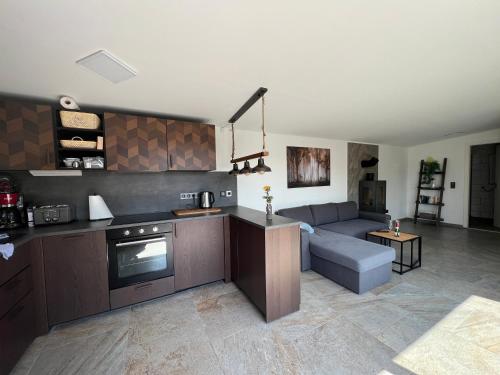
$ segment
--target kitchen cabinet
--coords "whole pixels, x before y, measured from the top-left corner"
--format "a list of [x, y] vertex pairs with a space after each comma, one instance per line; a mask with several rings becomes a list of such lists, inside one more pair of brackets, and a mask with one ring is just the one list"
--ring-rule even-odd
[[203, 124], [172, 120], [167, 120], [167, 133], [169, 166], [169, 170], [174, 171], [208, 171], [216, 169], [216, 156], [215, 129], [214, 125]]
[[10, 309], [8, 313], [0, 319], [0, 375], [7, 375], [17, 362], [24, 352], [35, 338], [35, 328], [34, 309], [33, 294], [30, 292]]
[[104, 117], [105, 139], [107, 170], [116, 171], [136, 172], [145, 171], [164, 171], [168, 169], [167, 137], [166, 132], [167, 121], [159, 118], [105, 112]]
[[42, 241], [44, 260], [46, 292], [48, 318], [49, 326], [82, 317], [106, 311], [110, 309], [108, 280], [106, 240], [104, 231], [44, 237]]
[[13, 256], [7, 260], [0, 257], [0, 375], [8, 374], [36, 336], [36, 319], [33, 298], [34, 290], [30, 255], [31, 241], [16, 248]]
[[180, 221], [174, 224], [174, 240], [173, 238], [174, 249], [175, 287], [176, 291], [224, 279], [224, 266], [225, 262], [224, 251], [224, 238], [223, 217], [216, 217], [214, 218], [200, 219]]
[[44, 105], [20, 101], [8, 100], [0, 100], [0, 170], [40, 170], [55, 169], [54, 127], [52, 109], [50, 105]]
[[272, 228], [264, 228], [236, 218], [231, 218], [230, 224], [231, 246], [231, 271], [232, 279], [236, 284], [258, 308], [264, 314], [265, 320], [269, 322], [291, 313], [299, 310], [300, 302], [300, 231], [298, 225]]

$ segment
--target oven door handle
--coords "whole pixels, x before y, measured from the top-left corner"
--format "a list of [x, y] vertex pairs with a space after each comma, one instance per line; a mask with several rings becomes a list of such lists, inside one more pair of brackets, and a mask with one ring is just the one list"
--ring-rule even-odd
[[166, 237], [159, 237], [157, 238], [149, 239], [133, 241], [125, 242], [121, 242], [116, 244], [115, 246], [118, 247], [130, 246], [138, 244], [143, 244], [148, 243], [157, 242], [160, 240], [166, 240]]

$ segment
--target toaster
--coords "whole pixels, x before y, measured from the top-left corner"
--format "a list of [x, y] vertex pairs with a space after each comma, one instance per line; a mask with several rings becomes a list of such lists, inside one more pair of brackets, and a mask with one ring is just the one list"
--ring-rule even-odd
[[33, 210], [33, 220], [35, 226], [39, 225], [58, 224], [68, 223], [74, 220], [74, 207], [71, 205], [64, 204], [62, 205], [49, 205], [34, 207]]

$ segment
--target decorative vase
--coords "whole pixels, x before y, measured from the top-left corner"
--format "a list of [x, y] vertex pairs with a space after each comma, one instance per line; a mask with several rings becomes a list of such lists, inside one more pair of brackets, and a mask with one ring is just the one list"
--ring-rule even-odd
[[266, 206], [266, 215], [267, 219], [270, 219], [272, 215], [272, 205], [271, 203], [267, 203]]

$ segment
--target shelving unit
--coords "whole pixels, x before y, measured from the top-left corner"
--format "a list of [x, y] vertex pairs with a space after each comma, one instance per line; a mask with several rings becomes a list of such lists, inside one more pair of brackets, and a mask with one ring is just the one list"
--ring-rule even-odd
[[[56, 123], [55, 129], [56, 151], [56, 161], [57, 169], [64, 170], [74, 170], [97, 171], [101, 171], [106, 169], [106, 162], [105, 147], [101, 150], [90, 148], [66, 148], [61, 146], [60, 141], [66, 139], [71, 139], [76, 136], [89, 141], [97, 141], [97, 137], [102, 136], [104, 142], [104, 123], [103, 114], [97, 113], [96, 114], [100, 119], [100, 127], [97, 129], [84, 129], [63, 127], [62, 124], [60, 114], [60, 110], [56, 110], [54, 115]], [[104, 158], [104, 168], [78, 168], [66, 167], [63, 162], [64, 159], [68, 157], [80, 158], [87, 157], [92, 157], [94, 156], [100, 156]]]
[[[445, 220], [441, 216], [441, 210], [444, 205], [443, 198], [445, 187], [445, 179], [447, 163], [447, 158], [444, 158], [442, 165], [441, 171], [435, 172], [434, 175], [441, 175], [441, 181], [439, 187], [434, 187], [422, 186], [422, 178], [424, 174], [425, 162], [424, 160], [421, 160], [418, 180], [417, 193], [415, 204], [416, 204], [414, 218], [414, 224], [419, 220], [436, 223], [434, 224], [438, 225]], [[434, 191], [438, 192], [438, 202], [434, 203], [430, 202], [424, 203], [420, 202], [421, 190]], [[427, 212], [419, 212], [420, 205], [431, 206], [437, 207], [437, 213]]]

